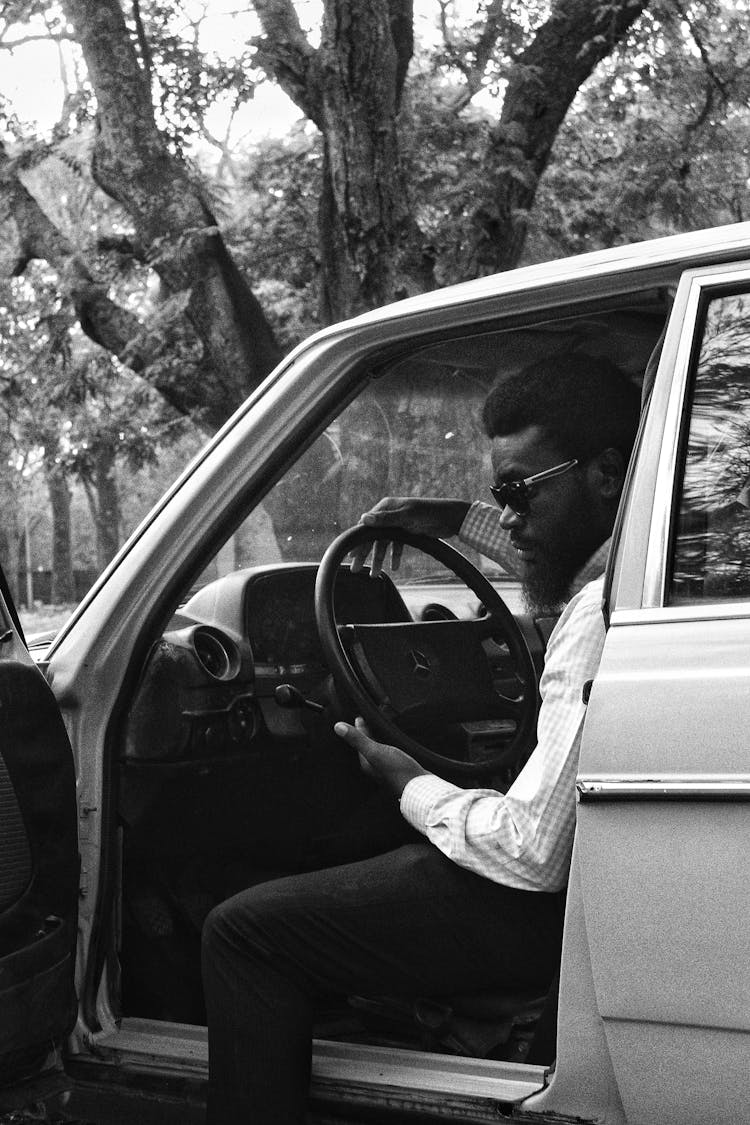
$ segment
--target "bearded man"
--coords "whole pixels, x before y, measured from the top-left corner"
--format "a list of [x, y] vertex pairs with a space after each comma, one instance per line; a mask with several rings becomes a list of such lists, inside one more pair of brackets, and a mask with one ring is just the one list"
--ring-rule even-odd
[[[320, 998], [356, 994], [413, 997], [549, 986], [559, 965], [563, 909], [575, 824], [575, 779], [585, 706], [583, 687], [597, 672], [605, 635], [602, 611], [603, 569], [639, 415], [639, 393], [617, 368], [604, 359], [572, 353], [546, 359], [498, 382], [484, 403], [483, 422], [492, 447], [494, 506], [451, 499], [385, 498], [361, 518], [368, 527], [391, 526], [439, 537], [456, 536], [520, 576], [531, 613], [560, 615], [546, 649], [535, 749], [507, 793], [485, 788], [464, 789], [430, 773], [402, 750], [372, 740], [361, 720], [334, 728], [397, 799], [404, 817], [420, 835], [417, 842], [362, 862], [262, 884], [241, 893], [213, 910], [204, 927], [204, 972], [209, 1032], [209, 1121], [211, 1125], [304, 1123], [309, 1083], [313, 1008]], [[372, 573], [380, 571], [388, 545], [379, 541], [373, 550]]]

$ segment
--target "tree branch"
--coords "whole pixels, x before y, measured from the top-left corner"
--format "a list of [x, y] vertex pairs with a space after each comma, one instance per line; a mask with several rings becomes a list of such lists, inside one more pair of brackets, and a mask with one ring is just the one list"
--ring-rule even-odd
[[397, 59], [396, 80], [396, 108], [400, 105], [403, 90], [408, 70], [414, 51], [414, 21], [413, 0], [389, 0], [390, 27]]
[[253, 0], [253, 4], [260, 20], [264, 34], [253, 42], [256, 52], [256, 61], [271, 78], [275, 79], [296, 105], [320, 128], [322, 124], [322, 99], [320, 67], [318, 53], [310, 44], [302, 29], [292, 0]]
[[133, 18], [136, 30], [136, 34], [140, 52], [142, 65], [150, 88], [152, 87], [152, 80], [153, 62], [151, 49], [148, 40], [143, 22], [140, 6], [140, 0], [132, 0]]
[[0, 38], [0, 50], [10, 51], [12, 52], [15, 48], [33, 43], [47, 43], [51, 41], [59, 44], [66, 42], [74, 42], [73, 37], [64, 33], [48, 33], [43, 34], [29, 34], [10, 41]]
[[185, 313], [205, 348], [213, 376], [199, 389], [214, 422], [223, 421], [279, 360], [280, 353], [268, 320], [226, 247], [205, 194], [181, 160], [174, 156], [156, 124], [150, 93], [118, 0], [61, 0], [80, 44], [97, 101], [97, 133], [91, 171], [99, 186], [126, 209], [168, 296], [188, 295]]
[[492, 129], [484, 162], [485, 200], [474, 212], [476, 236], [469, 268], [472, 273], [485, 273], [511, 268], [519, 259], [525, 239], [529, 213], [536, 194], [539, 179], [547, 165], [557, 133], [579, 88], [612, 50], [646, 7], [649, 0], [616, 0], [593, 7], [589, 0], [554, 0], [549, 16], [517, 59], [509, 74], [500, 122]]
[[499, 39], [508, 30], [510, 22], [504, 10], [504, 0], [491, 0], [487, 7], [484, 25], [473, 44], [467, 40], [458, 43], [453, 36], [449, 27], [447, 16], [450, 0], [440, 0], [440, 24], [443, 41], [450, 64], [463, 75], [466, 85], [451, 101], [451, 108], [457, 112], [464, 108], [483, 87], [485, 71], [494, 54]]
[[[0, 210], [7, 215], [15, 230], [13, 252], [0, 261], [0, 275], [7, 277], [20, 275], [31, 259], [45, 260], [57, 272], [63, 294], [71, 301], [83, 330], [92, 340], [110, 351], [136, 372], [144, 372], [155, 356], [147, 330], [133, 313], [108, 298], [106, 284], [99, 282], [82, 256], [75, 249], [66, 237], [53, 223], [18, 177], [16, 165], [0, 146]], [[7, 247], [10, 240], [6, 237], [3, 241]]]
[[726, 83], [718, 75], [710, 57], [708, 50], [698, 29], [697, 23], [692, 17], [691, 13], [685, 10], [684, 6], [678, 0], [674, 0], [675, 8], [680, 18], [686, 25], [697, 48], [707, 74], [713, 84], [719, 92], [724, 102], [728, 100], [729, 94]]

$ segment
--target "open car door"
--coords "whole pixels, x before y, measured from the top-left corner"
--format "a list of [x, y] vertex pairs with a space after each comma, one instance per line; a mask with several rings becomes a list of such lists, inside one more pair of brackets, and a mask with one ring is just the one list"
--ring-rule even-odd
[[59, 1059], [59, 1045], [74, 1023], [76, 1011], [74, 981], [79, 863], [77, 833], [75, 774], [72, 751], [56, 701], [44, 677], [29, 656], [4, 575], [0, 571], [0, 1114], [55, 1094], [65, 1083]]
[[647, 418], [614, 580], [615, 602], [601, 666], [592, 691], [580, 759], [577, 855], [596, 1000], [627, 1122], [737, 1121], [747, 1117], [747, 1061], [750, 1048], [750, 965], [747, 934], [750, 893], [747, 876], [748, 837], [750, 686], [750, 529], [748, 442], [750, 419], [750, 270], [743, 264], [689, 271], [680, 283]]

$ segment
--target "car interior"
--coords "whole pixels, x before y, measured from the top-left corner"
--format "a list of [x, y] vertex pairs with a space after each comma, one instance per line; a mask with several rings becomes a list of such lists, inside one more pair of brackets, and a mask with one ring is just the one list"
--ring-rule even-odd
[[[482, 402], [494, 380], [542, 355], [573, 348], [610, 357], [639, 383], [668, 314], [669, 292], [655, 289], [613, 297], [598, 306], [567, 309], [513, 325], [487, 325], [471, 334], [424, 341], [374, 368], [357, 397], [329, 422], [206, 563], [151, 643], [120, 727], [115, 770], [120, 885], [112, 937], [119, 972], [121, 1014], [196, 1025], [205, 1023], [199, 964], [200, 927], [212, 906], [247, 886], [279, 876], [327, 867], [387, 851], [410, 839], [412, 830], [331, 730], [336, 719], [359, 713], [458, 784], [509, 787], [533, 747], [538, 678], [552, 622], [528, 616], [515, 578], [459, 544], [459, 558], [428, 543], [408, 543], [399, 569], [374, 577], [347, 565], [358, 534], [337, 538], [384, 495], [449, 495], [491, 501], [489, 451], [479, 423]], [[318, 1014], [318, 1037], [549, 1063], [554, 1053], [554, 982], [541, 981], [535, 990], [477, 997], [334, 997]], [[436, 693], [401, 669], [436, 650], [448, 670]]]

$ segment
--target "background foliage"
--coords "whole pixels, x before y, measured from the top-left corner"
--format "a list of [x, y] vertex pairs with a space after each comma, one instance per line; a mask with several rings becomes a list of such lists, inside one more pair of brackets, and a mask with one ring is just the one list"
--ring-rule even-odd
[[[748, 0], [654, 0], [650, 3], [562, 0], [461, 2], [425, 0], [413, 21], [406, 0], [377, 5], [351, 0], [342, 21], [339, 1], [257, 0], [252, 4], [165, 0], [6, 0], [0, 4], [0, 58], [44, 48], [56, 51], [60, 69], [59, 113], [46, 124], [24, 119], [11, 89], [0, 89], [0, 483], [5, 518], [0, 533], [0, 557], [23, 601], [32, 593], [26, 569], [46, 573], [44, 598], [69, 603], [77, 596], [75, 571], [95, 575], [204, 438], [284, 352], [331, 317], [506, 265], [542, 260], [660, 235], [745, 219], [748, 210], [750, 93]], [[388, 79], [329, 96], [320, 74], [358, 73], [363, 46], [373, 51], [384, 9], [392, 37], [381, 59]], [[257, 91], [271, 79], [289, 93], [301, 116], [278, 136], [253, 115]], [[359, 182], [397, 185], [389, 210], [373, 216], [364, 200], [347, 212], [338, 193], [342, 152], [352, 172], [346, 195], [356, 201]], [[554, 81], [555, 50], [583, 79], [562, 105]], [[533, 114], [559, 117], [560, 125], [542, 137]], [[390, 138], [376, 154], [373, 136]], [[583, 12], [589, 31], [575, 30]]]

